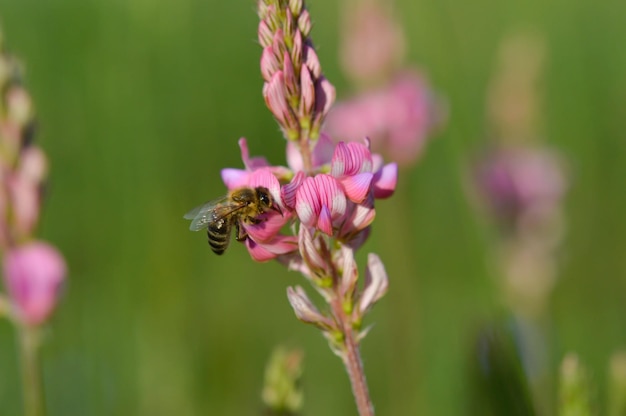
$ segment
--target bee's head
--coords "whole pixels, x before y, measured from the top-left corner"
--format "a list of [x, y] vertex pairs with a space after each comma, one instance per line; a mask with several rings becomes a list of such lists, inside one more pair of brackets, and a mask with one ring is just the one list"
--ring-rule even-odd
[[260, 206], [262, 211], [265, 212], [270, 209], [276, 211], [282, 215], [282, 212], [279, 206], [275, 203], [274, 199], [267, 188], [263, 187], [258, 187], [257, 192]]

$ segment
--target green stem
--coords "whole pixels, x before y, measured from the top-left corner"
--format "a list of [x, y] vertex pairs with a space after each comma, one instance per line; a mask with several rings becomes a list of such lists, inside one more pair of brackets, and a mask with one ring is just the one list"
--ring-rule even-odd
[[331, 303], [333, 313], [338, 322], [344, 337], [343, 343], [345, 348], [342, 355], [342, 359], [346, 368], [351, 384], [357, 407], [360, 416], [374, 416], [374, 410], [369, 393], [362, 362], [357, 341], [354, 336], [351, 319], [344, 311], [341, 299], [338, 295]]
[[44, 416], [43, 396], [39, 365], [38, 360], [39, 336], [37, 328], [24, 325], [19, 329], [22, 378], [24, 405], [24, 416]]

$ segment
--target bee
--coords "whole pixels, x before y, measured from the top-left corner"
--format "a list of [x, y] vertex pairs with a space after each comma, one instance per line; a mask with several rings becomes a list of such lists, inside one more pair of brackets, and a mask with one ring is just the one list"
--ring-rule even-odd
[[236, 230], [236, 240], [242, 242], [248, 237], [241, 223], [252, 224], [260, 224], [263, 220], [260, 215], [272, 210], [282, 214], [282, 212], [267, 188], [263, 187], [252, 188], [248, 187], [243, 187], [231, 191], [226, 195], [208, 202], [193, 209], [183, 216], [192, 221], [189, 227], [191, 231], [198, 231], [207, 228], [208, 242], [213, 252], [219, 255], [223, 254], [228, 247], [233, 226]]

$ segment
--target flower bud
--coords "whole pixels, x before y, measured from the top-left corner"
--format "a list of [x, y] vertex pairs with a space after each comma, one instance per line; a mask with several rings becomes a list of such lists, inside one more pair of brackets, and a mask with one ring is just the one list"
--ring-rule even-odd
[[359, 304], [359, 311], [361, 315], [365, 314], [386, 292], [388, 287], [388, 278], [383, 264], [379, 257], [375, 254], [371, 253], [368, 256], [368, 265], [366, 270], [364, 287]]
[[287, 293], [288, 299], [298, 319], [306, 323], [312, 324], [322, 329], [329, 329], [332, 325], [331, 321], [320, 313], [313, 303], [311, 302], [306, 293], [299, 285], [294, 288], [290, 287], [287, 288]]

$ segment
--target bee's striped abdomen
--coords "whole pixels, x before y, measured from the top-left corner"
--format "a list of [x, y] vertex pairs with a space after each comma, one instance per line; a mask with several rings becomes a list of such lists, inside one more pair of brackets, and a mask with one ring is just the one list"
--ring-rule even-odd
[[231, 220], [223, 218], [209, 223], [207, 230], [208, 242], [213, 252], [219, 255], [223, 254], [229, 244], [232, 225]]

